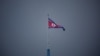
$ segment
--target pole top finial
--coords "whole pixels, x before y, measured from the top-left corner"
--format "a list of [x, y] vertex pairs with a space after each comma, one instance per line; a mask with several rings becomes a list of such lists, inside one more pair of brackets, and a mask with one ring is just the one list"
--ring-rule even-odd
[[48, 16], [49, 18], [49, 14], [48, 12]]

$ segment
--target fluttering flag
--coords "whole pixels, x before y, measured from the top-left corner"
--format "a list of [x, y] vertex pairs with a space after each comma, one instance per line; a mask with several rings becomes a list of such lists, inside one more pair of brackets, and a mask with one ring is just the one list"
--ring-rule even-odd
[[57, 24], [52, 20], [49, 18], [48, 19], [48, 28], [59, 28], [63, 29], [64, 32], [65, 30], [66, 29], [62, 26]]
[[[65, 30], [66, 29], [62, 26], [57, 24], [52, 20], [49, 18], [49, 14], [48, 16], [48, 28], [59, 28], [63, 29], [64, 32]], [[47, 51], [47, 56], [50, 56], [50, 48], [48, 48]], [[49, 45], [48, 43], [50, 42], [47, 41], [47, 45]], [[48, 39], [48, 38], [47, 37], [47, 39]], [[47, 47], [48, 47], [49, 46], [47, 46]]]

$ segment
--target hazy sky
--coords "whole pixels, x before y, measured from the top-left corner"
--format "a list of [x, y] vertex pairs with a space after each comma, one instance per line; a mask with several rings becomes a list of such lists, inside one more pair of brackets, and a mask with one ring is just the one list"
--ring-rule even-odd
[[[50, 45], [49, 45], [51, 52], [51, 56], [99, 56], [100, 50], [99, 45], [100, 47], [100, 43], [99, 39], [100, 35], [100, 29], [99, 31], [100, 25], [99, 21], [100, 19], [99, 11], [100, 7], [99, 4], [100, 2], [96, 0], [4, 0], [2, 1], [1, 2], [1, 7], [0, 12], [1, 10], [0, 25], [1, 25], [0, 29], [1, 34], [0, 36], [1, 41], [0, 46], [1, 56], [46, 56], [47, 42], [47, 38], [48, 36], [49, 40]], [[48, 29], [48, 25], [47, 27], [48, 22], [48, 18], [47, 14], [49, 13], [51, 19], [55, 21], [57, 23], [65, 27], [66, 31], [64, 31], [61, 29]]]

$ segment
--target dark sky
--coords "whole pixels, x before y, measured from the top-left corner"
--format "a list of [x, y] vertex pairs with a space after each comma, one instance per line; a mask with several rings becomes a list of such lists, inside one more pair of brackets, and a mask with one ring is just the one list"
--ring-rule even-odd
[[[3, 56], [46, 56], [47, 42], [47, 38], [48, 36], [49, 40], [50, 45], [49, 45], [51, 52], [51, 56], [99, 56], [100, 50], [100, 29], [100, 10], [100, 5], [98, 0], [1, 0], [0, 5], [0, 26], [0, 55]], [[47, 14], [49, 13], [51, 19], [53, 20], [57, 23], [65, 27], [66, 31], [64, 31], [61, 29], [48, 29], [48, 25], [47, 27], [48, 22], [48, 18]]]

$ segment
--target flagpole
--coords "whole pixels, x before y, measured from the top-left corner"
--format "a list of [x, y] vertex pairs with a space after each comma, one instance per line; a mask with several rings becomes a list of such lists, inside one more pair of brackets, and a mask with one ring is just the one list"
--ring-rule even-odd
[[[49, 43], [49, 38], [48, 31], [48, 27], [47, 29], [47, 56], [50, 56], [50, 52]], [[49, 15], [48, 13], [48, 17], [49, 19]], [[48, 20], [47, 19], [47, 21], [48, 21]]]
[[[47, 48], [49, 48], [49, 39], [48, 28], [47, 29]], [[49, 15], [48, 13], [48, 17], [49, 19]]]

